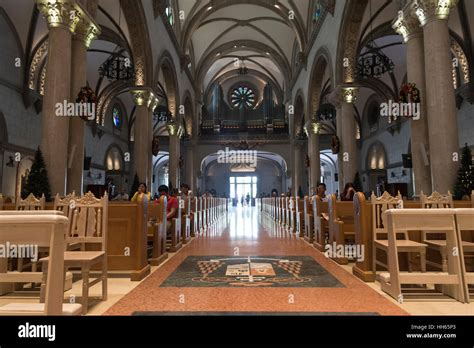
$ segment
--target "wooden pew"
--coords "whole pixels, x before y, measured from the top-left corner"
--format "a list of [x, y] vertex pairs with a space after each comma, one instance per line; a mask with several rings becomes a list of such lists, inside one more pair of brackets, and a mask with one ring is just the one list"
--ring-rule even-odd
[[136, 202], [109, 202], [108, 223], [107, 252], [108, 258], [108, 271], [111, 272], [129, 275], [132, 281], [139, 281], [146, 277], [150, 272], [150, 266], [148, 263], [147, 244], [148, 238], [148, 199], [144, 196]]
[[367, 231], [372, 230], [372, 222], [373, 218], [372, 216], [373, 210], [370, 205], [366, 203], [365, 195], [358, 191], [354, 196], [354, 216], [355, 238], [356, 245], [364, 246], [365, 255], [363, 260], [360, 260], [356, 262], [352, 269], [354, 275], [366, 282], [374, 282], [376, 277], [373, 264], [374, 244], [373, 233], [367, 233]]
[[[354, 240], [355, 235], [354, 230], [354, 219], [353, 202], [337, 202], [335, 195], [330, 195], [328, 204], [329, 226], [329, 244], [332, 246], [340, 246], [340, 245], [344, 246], [348, 240]], [[333, 260], [341, 264], [348, 264], [348, 257], [337, 257]]]
[[312, 211], [314, 230], [314, 247], [320, 251], [324, 252], [327, 242], [329, 242], [329, 224], [328, 203], [322, 201], [320, 197], [316, 195], [312, 200]]
[[189, 196], [188, 198], [184, 199], [179, 198], [179, 203], [182, 210], [181, 211], [181, 239], [183, 246], [191, 241], [191, 213], [190, 215], [191, 209]]
[[178, 204], [178, 208], [176, 214], [177, 217], [171, 219], [171, 224], [170, 231], [167, 238], [167, 250], [171, 252], [175, 252], [179, 250], [182, 246], [181, 222], [182, 217], [181, 208], [181, 204]]
[[460, 256], [462, 261], [461, 266], [465, 276], [465, 282], [464, 287], [466, 300], [469, 304], [470, 299], [474, 297], [473, 289], [468, 286], [474, 284], [474, 271], [472, 268], [472, 263], [470, 270], [468, 267], [468, 258], [472, 261], [474, 254], [474, 244], [472, 241], [472, 235], [474, 231], [474, 209], [465, 208], [463, 209], [455, 209], [455, 214], [458, 239], [463, 244], [462, 253]]
[[[406, 299], [406, 295], [402, 293], [402, 284], [429, 284], [442, 285], [443, 293], [461, 302], [467, 302], [464, 285], [464, 275], [460, 260], [463, 256], [463, 251], [459, 244], [455, 220], [455, 209], [390, 209], [385, 212], [385, 219], [388, 230], [388, 250], [389, 272], [380, 275], [381, 289], [395, 299], [401, 302]], [[441, 231], [445, 232], [447, 247], [451, 250], [458, 250], [459, 254], [448, 253], [448, 267], [447, 272], [401, 272], [399, 269], [397, 239], [397, 233], [406, 233], [406, 231], [419, 231], [424, 229], [428, 229], [432, 231]]]
[[304, 197], [303, 206], [303, 220], [301, 228], [304, 230], [302, 231], [305, 241], [311, 244], [314, 243], [314, 221], [312, 209], [312, 203], [313, 197], [306, 196]]
[[[51, 212], [51, 214], [34, 214], [34, 212], [27, 211], [22, 214], [8, 215], [2, 215], [0, 222], [0, 243], [4, 244], [7, 242], [19, 245], [36, 245], [40, 247], [48, 248], [50, 253], [50, 261], [48, 265], [48, 274], [45, 285], [45, 303], [10, 303], [0, 308], [0, 315], [34, 316], [39, 315], [80, 315], [83, 307], [79, 304], [63, 304], [64, 288], [64, 251], [66, 247], [65, 237], [67, 228], [69, 222], [67, 217], [58, 212]], [[0, 277], [0, 281], [4, 279], [5, 275], [3, 273]]]
[[158, 201], [152, 202], [149, 206], [149, 213], [148, 220], [149, 218], [148, 241], [152, 241], [152, 257], [148, 260], [151, 266], [158, 266], [168, 258], [168, 254], [166, 251], [167, 217], [167, 200], [166, 196], [161, 196]]
[[295, 203], [296, 212], [295, 210], [296, 222], [296, 224], [295, 231], [300, 238], [304, 238], [305, 236], [305, 201], [307, 197], [303, 199], [297, 197]]
[[288, 201], [288, 218], [289, 224], [288, 222], [289, 231], [292, 233], [296, 233], [296, 201], [295, 197], [290, 197]]
[[197, 228], [198, 222], [197, 211], [196, 207], [197, 201], [196, 197], [189, 197], [187, 198], [191, 201], [189, 202], [190, 208], [190, 233], [191, 237], [197, 237], [195, 236], [199, 233], [198, 230], [198, 226]]

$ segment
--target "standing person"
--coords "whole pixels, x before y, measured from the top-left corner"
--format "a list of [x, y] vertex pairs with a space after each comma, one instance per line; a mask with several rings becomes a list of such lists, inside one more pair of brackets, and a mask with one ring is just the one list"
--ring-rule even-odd
[[164, 185], [161, 185], [158, 189], [159, 194], [161, 198], [161, 196], [165, 196], [167, 199], [167, 237], [171, 236], [171, 222], [173, 218], [177, 218], [177, 214], [179, 206], [179, 203], [177, 198], [169, 194], [169, 190], [168, 186]]
[[355, 193], [356, 192], [352, 183], [347, 183], [345, 186], [343, 193], [341, 195], [341, 201], [352, 201]]
[[246, 203], [248, 207], [250, 204], [250, 197], [251, 199], [249, 192], [246, 197]]
[[149, 192], [147, 192], [147, 187], [145, 183], [140, 183], [138, 189], [138, 190], [134, 195], [131, 200], [133, 202], [137, 202], [139, 196], [145, 193], [149, 201], [151, 198], [151, 193]]

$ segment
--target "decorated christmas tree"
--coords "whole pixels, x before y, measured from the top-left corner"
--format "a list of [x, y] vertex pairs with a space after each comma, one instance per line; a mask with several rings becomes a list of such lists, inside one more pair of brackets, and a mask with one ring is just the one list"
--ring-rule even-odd
[[456, 183], [454, 189], [454, 199], [459, 200], [463, 199], [464, 196], [470, 196], [472, 191], [474, 188], [474, 169], [472, 159], [472, 154], [470, 149], [466, 143], [462, 151], [461, 160], [461, 167], [459, 168]]
[[131, 189], [130, 196], [130, 198], [134, 196], [134, 194], [138, 191], [139, 183], [140, 185], [139, 179], [137, 174], [135, 174]]
[[356, 192], [362, 192], [363, 190], [362, 183], [361, 181], [359, 172], [356, 172], [353, 183], [354, 188]]
[[27, 178], [26, 183], [22, 192], [21, 195], [23, 199], [32, 193], [35, 197], [40, 198], [44, 194], [47, 202], [51, 200], [51, 191], [47, 172], [46, 167], [42, 153], [38, 146], [35, 156], [30, 172]]

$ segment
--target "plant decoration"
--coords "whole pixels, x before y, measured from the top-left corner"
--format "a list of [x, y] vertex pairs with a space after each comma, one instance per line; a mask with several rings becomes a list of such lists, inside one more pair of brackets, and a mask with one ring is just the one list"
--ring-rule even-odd
[[420, 103], [421, 101], [420, 96], [420, 92], [415, 83], [408, 83], [402, 85], [400, 90], [398, 100], [396, 100], [400, 103]]
[[[76, 103], [80, 103], [95, 104], [97, 103], [97, 97], [95, 93], [90, 87], [86, 86], [82, 87], [76, 99]], [[87, 116], [81, 116], [81, 117], [84, 121], [88, 121], [88, 120]]]
[[44, 193], [46, 201], [51, 201], [51, 191], [46, 166], [43, 155], [39, 147], [38, 146], [32, 166], [26, 181], [26, 184], [21, 194], [22, 198], [25, 198], [31, 194], [32, 194], [36, 197], [41, 197]]

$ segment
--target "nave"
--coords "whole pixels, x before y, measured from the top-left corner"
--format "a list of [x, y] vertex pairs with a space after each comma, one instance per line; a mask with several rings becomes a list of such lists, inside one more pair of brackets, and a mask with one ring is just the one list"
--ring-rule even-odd
[[[474, 314], [474, 303], [463, 304], [452, 301], [439, 302], [407, 302], [400, 304], [381, 291], [379, 283], [365, 283], [352, 275], [352, 264], [340, 266], [294, 233], [290, 232], [261, 212], [259, 207], [237, 207], [230, 210], [227, 216], [219, 220], [217, 224], [199, 236], [156, 270], [132, 291], [106, 311], [104, 315], [161, 315], [224, 314], [235, 315], [240, 313], [280, 315], [284, 314], [333, 315], [443, 315], [447, 314], [470, 315]], [[188, 280], [193, 276], [191, 268], [198, 259], [211, 261], [215, 259], [240, 258], [239, 263], [254, 262], [270, 262], [260, 258], [268, 257], [274, 266], [280, 260], [303, 261], [299, 277], [309, 279], [309, 283], [298, 283], [270, 284], [263, 281], [250, 282], [194, 284]], [[182, 266], [187, 263], [188, 268]]]

